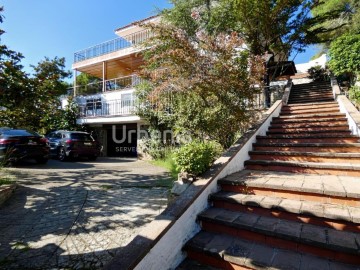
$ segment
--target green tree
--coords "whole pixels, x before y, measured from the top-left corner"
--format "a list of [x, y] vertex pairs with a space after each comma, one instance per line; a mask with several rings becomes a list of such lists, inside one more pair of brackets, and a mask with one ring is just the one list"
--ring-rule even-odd
[[95, 92], [99, 91], [99, 84], [96, 83], [102, 82], [100, 81], [102, 80], [96, 77], [85, 73], [82, 73], [78, 75], [76, 79], [76, 83], [77, 87], [76, 92], [78, 95], [83, 95], [97, 93]]
[[138, 90], [138, 96], [148, 105], [141, 107], [140, 115], [154, 117], [149, 121], [155, 125], [164, 124], [170, 126], [176, 132], [190, 132], [193, 137], [204, 139], [211, 139], [215, 140], [225, 147], [229, 147], [233, 143], [236, 134], [241, 128], [255, 114], [251, 108], [256, 94], [260, 91], [255, 85], [261, 85], [263, 73], [263, 61], [261, 57], [249, 55], [248, 51], [239, 49], [244, 45], [241, 38], [235, 33], [230, 34], [220, 33], [216, 35], [210, 35], [201, 29], [198, 30], [195, 36], [189, 36], [187, 32], [172, 25], [171, 24], [150, 25], [151, 31], [155, 33], [154, 37], [149, 40], [147, 45], [150, 49], [145, 52], [146, 65], [143, 74], [149, 82], [148, 88]]
[[318, 23], [317, 27], [322, 28], [326, 30], [321, 35], [322, 44], [320, 54], [327, 52], [329, 48], [332, 41], [338, 37], [344, 34], [349, 33], [355, 34], [360, 33], [360, 10], [359, 12], [360, 2], [357, 0], [329, 0], [325, 1], [321, 1], [318, 5], [313, 6], [311, 11], [314, 16], [327, 16], [327, 19], [322, 22]]
[[346, 34], [341, 36], [332, 42], [330, 46], [330, 57], [329, 66], [332, 71], [337, 75], [346, 74], [350, 77], [353, 83], [359, 73], [360, 75], [360, 34]]
[[[21, 63], [23, 57], [21, 54], [9, 49], [3, 43], [0, 47], [0, 126], [19, 127], [26, 127], [41, 132], [45, 132], [49, 129], [47, 120], [50, 114], [55, 113], [60, 107], [60, 102], [59, 97], [67, 92], [68, 84], [64, 83], [64, 79], [70, 76], [70, 72], [65, 70], [65, 59], [56, 57], [53, 59], [46, 58], [35, 66], [32, 67], [34, 71], [32, 76], [24, 72]], [[1, 13], [4, 8], [0, 8], [0, 22], [4, 21]], [[0, 29], [0, 36], [5, 32]]]

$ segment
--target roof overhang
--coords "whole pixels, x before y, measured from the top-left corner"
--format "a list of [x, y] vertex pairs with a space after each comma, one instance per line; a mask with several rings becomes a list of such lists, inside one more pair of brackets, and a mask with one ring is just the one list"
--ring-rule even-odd
[[115, 30], [115, 34], [119, 36], [124, 38], [127, 36], [140, 31], [144, 30], [144, 28], [140, 26], [141, 24], [152, 23], [158, 23], [160, 20], [160, 16], [158, 15], [154, 16], [152, 16], [145, 19], [133, 22], [132, 23], [122, 27]]

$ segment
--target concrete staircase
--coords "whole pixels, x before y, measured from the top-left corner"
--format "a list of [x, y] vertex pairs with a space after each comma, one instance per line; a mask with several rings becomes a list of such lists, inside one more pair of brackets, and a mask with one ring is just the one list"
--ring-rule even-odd
[[183, 250], [187, 252], [187, 258], [177, 269], [356, 269], [360, 269], [360, 145], [359, 137], [351, 136], [344, 113], [340, 113], [337, 103], [333, 100], [330, 85], [317, 83], [293, 86], [288, 105], [284, 106], [279, 117], [274, 118], [266, 136], [258, 136], [250, 155], [251, 159], [245, 162], [246, 170], [228, 176], [218, 182], [222, 190], [210, 196], [212, 207], [197, 216], [203, 230], [187, 242]]

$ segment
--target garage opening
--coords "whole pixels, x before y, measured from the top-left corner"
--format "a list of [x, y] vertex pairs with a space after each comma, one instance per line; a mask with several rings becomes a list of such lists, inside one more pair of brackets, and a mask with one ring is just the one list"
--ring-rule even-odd
[[112, 157], [137, 157], [137, 123], [133, 124], [111, 125], [107, 126], [107, 156]]

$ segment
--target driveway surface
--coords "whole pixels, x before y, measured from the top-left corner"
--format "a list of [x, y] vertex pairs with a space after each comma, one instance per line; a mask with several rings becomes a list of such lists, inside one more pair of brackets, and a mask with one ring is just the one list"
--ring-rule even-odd
[[146, 224], [153, 220], [167, 205], [169, 178], [165, 170], [154, 166], [146, 162], [133, 159], [122, 159], [100, 158], [95, 162], [80, 161], [76, 162], [61, 162], [51, 159], [47, 165], [39, 165], [28, 163], [24, 163], [14, 168], [9, 169], [10, 173], [17, 175], [19, 187], [15, 193], [0, 209], [0, 269], [98, 269], [111, 260], [119, 250], [128, 244], [142, 228]]

